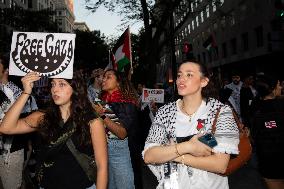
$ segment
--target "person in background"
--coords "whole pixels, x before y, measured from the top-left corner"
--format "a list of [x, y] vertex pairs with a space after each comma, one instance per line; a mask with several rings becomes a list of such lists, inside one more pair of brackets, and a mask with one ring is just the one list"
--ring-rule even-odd
[[256, 89], [259, 96], [259, 100], [254, 101], [254, 113], [252, 116], [252, 124], [251, 133], [253, 140], [255, 146], [258, 163], [258, 168], [261, 175], [264, 179], [269, 189], [284, 189], [284, 175], [283, 171], [284, 167], [282, 154], [282, 150], [284, 145], [284, 99], [278, 97], [281, 95], [281, 91], [282, 87], [279, 80], [275, 77], [265, 75], [257, 81], [256, 85]]
[[[229, 189], [227, 177], [219, 175], [225, 172], [230, 158], [230, 154], [238, 154], [239, 133], [230, 107], [223, 104], [214, 98], [209, 98], [211, 88], [210, 81], [211, 74], [203, 64], [197, 61], [191, 60], [185, 60], [179, 67], [176, 81], [178, 94], [183, 98], [165, 105], [158, 110], [146, 141], [143, 153], [144, 160], [160, 182], [156, 189], [182, 189], [186, 188], [197, 189]], [[217, 141], [217, 146], [211, 148], [198, 140], [203, 134], [211, 132], [213, 121], [218, 110], [220, 110], [216, 126], [215, 137]]]
[[242, 87], [240, 91], [240, 106], [242, 121], [246, 126], [250, 128], [250, 124], [251, 106], [252, 102], [255, 98], [257, 95], [257, 93], [254, 87], [254, 79], [252, 75], [245, 77]]
[[112, 69], [110, 69], [105, 71], [102, 84], [102, 99], [106, 104], [103, 106], [100, 104], [93, 106], [100, 115], [104, 122], [108, 136], [108, 147], [109, 169], [109, 178], [108, 189], [131, 189], [135, 188], [134, 183], [134, 179], [133, 168], [135, 173], [135, 183], [139, 183], [138, 187], [142, 187], [141, 176], [141, 172], [139, 168], [140, 164], [139, 160], [140, 154], [136, 153], [140, 150], [137, 134], [139, 134], [137, 124], [138, 126], [137, 117], [137, 104], [138, 104], [136, 91], [132, 88], [128, 79], [124, 74]]
[[102, 82], [103, 75], [104, 73], [103, 69], [99, 68], [92, 71], [92, 77], [90, 81], [90, 85], [88, 87], [88, 97], [90, 101], [90, 102], [95, 103], [97, 101], [99, 101], [99, 96], [101, 92]]
[[239, 74], [237, 73], [233, 73], [232, 76], [232, 82], [224, 86], [224, 88], [228, 88], [232, 90], [232, 93], [228, 100], [235, 111], [240, 119], [241, 120], [240, 100], [240, 91], [242, 87], [242, 82]]
[[[37, 131], [39, 135], [37, 154], [37, 178], [41, 189], [61, 189], [65, 188], [72, 189], [106, 189], [107, 185], [107, 151], [105, 131], [102, 121], [95, 114], [89, 101], [87, 100], [86, 87], [83, 87], [85, 90], [81, 90], [85, 83], [74, 80], [60, 79], [61, 78], [51, 79], [51, 93], [52, 99], [47, 109], [40, 111], [36, 111], [24, 118], [19, 118], [20, 113], [31, 94], [34, 82], [40, 79], [39, 74], [32, 71], [22, 78], [23, 88], [23, 92], [16, 101], [10, 108], [3, 119], [0, 126], [0, 133], [9, 134], [20, 134], [29, 133]], [[73, 155], [66, 143], [68, 141], [72, 141], [76, 149], [80, 152], [89, 155], [95, 155], [95, 160], [97, 167], [97, 179], [95, 183], [89, 179], [77, 160]]]
[[[24, 164], [25, 156], [25, 148], [27, 145], [28, 140], [27, 135], [0, 135], [0, 175], [2, 179], [4, 189], [16, 189], [20, 187], [22, 182], [22, 175]], [[3, 118], [5, 114], [13, 103], [21, 96], [22, 90], [11, 81], [9, 79], [8, 62], [8, 58], [4, 56], [0, 56], [0, 89], [1, 93], [0, 104], [0, 123]], [[33, 96], [30, 96], [27, 101], [21, 112], [21, 116], [27, 115], [38, 108]]]

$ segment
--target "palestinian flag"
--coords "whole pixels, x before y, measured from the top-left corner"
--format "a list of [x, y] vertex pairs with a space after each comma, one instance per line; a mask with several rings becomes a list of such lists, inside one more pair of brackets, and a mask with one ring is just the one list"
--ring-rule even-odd
[[126, 65], [130, 64], [131, 68], [132, 66], [132, 61], [131, 48], [130, 31], [128, 27], [123, 34], [122, 34], [113, 48], [111, 54], [112, 52], [111, 58], [112, 56], [111, 60], [115, 69], [116, 67], [118, 71], [123, 71], [123, 69]]
[[211, 34], [203, 44], [203, 47], [207, 49], [211, 55], [214, 60], [217, 60], [218, 58], [218, 51], [216, 42], [215, 38], [213, 34]]
[[215, 48], [216, 46], [216, 42], [214, 37], [212, 36], [214, 35], [210, 35], [207, 39], [203, 44], [203, 47], [207, 49], [207, 50], [211, 50], [211, 48]]

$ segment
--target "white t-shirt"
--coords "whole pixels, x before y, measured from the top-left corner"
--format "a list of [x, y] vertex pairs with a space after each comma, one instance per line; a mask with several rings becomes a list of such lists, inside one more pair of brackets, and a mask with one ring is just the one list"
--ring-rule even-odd
[[[188, 174], [187, 167], [179, 163], [178, 168], [179, 175], [178, 177], [179, 181], [178, 181], [180, 189], [229, 189], [227, 176], [225, 177], [206, 171], [194, 168], [191, 168], [192, 174], [190, 177]], [[208, 113], [208, 108], [206, 105], [205, 101], [203, 101], [197, 111], [193, 114], [191, 118], [191, 122], [189, 122], [189, 116], [181, 112], [179, 106], [177, 106], [177, 113], [176, 122], [174, 125], [176, 129], [176, 137], [184, 137], [196, 134], [200, 131], [197, 130], [198, 119], [205, 119]], [[179, 101], [178, 99], [177, 105]]]

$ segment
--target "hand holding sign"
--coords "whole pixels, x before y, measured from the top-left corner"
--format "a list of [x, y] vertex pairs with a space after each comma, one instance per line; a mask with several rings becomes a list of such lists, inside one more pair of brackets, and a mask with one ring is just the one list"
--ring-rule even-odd
[[24, 93], [31, 94], [33, 86], [35, 81], [39, 80], [40, 78], [39, 74], [35, 72], [31, 72], [29, 73], [21, 79], [23, 85], [23, 89]]

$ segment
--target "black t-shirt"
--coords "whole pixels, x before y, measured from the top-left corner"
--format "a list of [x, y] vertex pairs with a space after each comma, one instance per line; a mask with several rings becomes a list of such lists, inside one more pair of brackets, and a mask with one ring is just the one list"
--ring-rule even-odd
[[272, 155], [272, 153], [278, 154], [280, 149], [282, 149], [284, 145], [284, 99], [273, 99], [271, 100], [260, 100], [255, 107], [255, 114], [253, 118], [252, 130], [251, 130], [257, 149], [257, 153], [262, 154], [262, 155], [267, 154]]
[[[42, 180], [40, 185], [45, 189], [84, 189], [89, 187], [94, 184], [88, 178], [86, 174], [71, 152], [68, 148], [66, 144], [63, 144], [61, 148], [53, 155], [49, 156], [49, 160], [44, 167]], [[75, 131], [71, 137], [74, 144], [79, 151], [87, 154], [92, 156], [93, 152], [91, 145], [87, 146], [83, 146], [79, 145], [78, 135]], [[65, 128], [69, 127], [72, 121], [67, 121], [64, 125]]]

